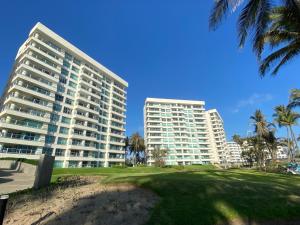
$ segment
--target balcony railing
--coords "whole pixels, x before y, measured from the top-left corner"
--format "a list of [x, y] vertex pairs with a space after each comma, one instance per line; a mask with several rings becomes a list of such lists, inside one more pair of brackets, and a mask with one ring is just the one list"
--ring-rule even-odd
[[40, 136], [31, 135], [23, 134], [9, 133], [5, 134], [1, 133], [0, 136], [5, 138], [18, 139], [22, 140], [35, 141], [39, 141], [40, 143], [41, 139], [40, 141]]
[[29, 114], [34, 116], [43, 117], [47, 114], [46, 113], [35, 110], [23, 108], [21, 107], [16, 107], [13, 109], [9, 107], [5, 107], [5, 109], [10, 110], [16, 111]]
[[29, 77], [30, 78], [45, 84], [49, 86], [52, 86], [52, 82], [48, 81], [47, 80], [33, 75], [29, 73], [28, 72], [25, 76]]
[[35, 155], [36, 153], [36, 149], [25, 149], [15, 148], [11, 148], [3, 147], [5, 148], [0, 149], [0, 153], [13, 154], [22, 154]]
[[34, 122], [24, 121], [17, 120], [15, 119], [11, 119], [9, 122], [4, 119], [1, 119], [1, 122], [4, 123], [16, 125], [29, 127], [34, 128], [40, 129], [44, 129], [46, 128], [42, 128], [42, 124], [38, 124]]

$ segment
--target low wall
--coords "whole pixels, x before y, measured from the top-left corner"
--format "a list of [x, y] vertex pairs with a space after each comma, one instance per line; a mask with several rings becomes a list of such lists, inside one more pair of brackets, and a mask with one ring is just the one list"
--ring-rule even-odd
[[11, 160], [0, 160], [0, 170], [3, 169], [15, 170], [16, 172], [25, 173], [29, 175], [35, 175], [36, 169], [37, 167], [33, 165], [22, 162]]

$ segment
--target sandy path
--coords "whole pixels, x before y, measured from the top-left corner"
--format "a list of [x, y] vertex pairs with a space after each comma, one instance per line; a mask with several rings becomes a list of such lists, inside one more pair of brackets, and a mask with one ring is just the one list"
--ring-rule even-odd
[[6, 217], [4, 223], [6, 225], [49, 224], [47, 225], [66, 224], [80, 224], [122, 225], [135, 225], [144, 224], [149, 218], [149, 212], [158, 200], [158, 197], [151, 192], [128, 184], [104, 185], [94, 179], [94, 182], [87, 184], [64, 188], [56, 188], [55, 190], [44, 193], [37, 197], [36, 195], [22, 195], [18, 197], [9, 205]]

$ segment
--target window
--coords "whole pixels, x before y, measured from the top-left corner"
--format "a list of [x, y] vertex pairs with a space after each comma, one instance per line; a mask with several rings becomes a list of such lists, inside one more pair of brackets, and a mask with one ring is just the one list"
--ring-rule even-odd
[[75, 96], [75, 92], [69, 89], [67, 90], [67, 94], [74, 97]]
[[59, 82], [65, 84], [67, 83], [67, 79], [61, 76], [59, 78]]
[[64, 127], [60, 127], [60, 131], [59, 132], [63, 134], [68, 134], [69, 130], [69, 129]]
[[66, 124], [70, 124], [71, 120], [71, 119], [63, 116], [61, 120], [61, 122]]
[[48, 144], [54, 143], [55, 139], [55, 136], [47, 135], [45, 138], [45, 143]]
[[53, 122], [59, 121], [60, 116], [56, 114], [52, 113], [50, 117], [50, 121]]
[[70, 104], [68, 105], [73, 105], [74, 101], [68, 98], [66, 98], [65, 103]]
[[54, 148], [51, 148], [43, 147], [42, 153], [48, 155], [52, 155], [53, 149]]
[[68, 61], [64, 60], [63, 61], [63, 66], [68, 67], [66, 68], [70, 68], [70, 63]]
[[71, 61], [73, 57], [72, 56], [72, 55], [66, 52], [65, 53], [65, 59], [66, 59], [70, 61]]
[[69, 81], [69, 86], [75, 88], [77, 87], [77, 84], [71, 81]]
[[73, 111], [69, 108], [65, 107], [64, 108], [63, 112], [67, 114], [71, 114], [72, 112]]
[[74, 57], [73, 61], [76, 65], [80, 66], [81, 62], [77, 59]]
[[68, 76], [69, 73], [68, 70], [67, 70], [63, 68], [61, 70], [61, 74], [65, 76]]
[[65, 87], [61, 85], [58, 84], [57, 89], [58, 92], [64, 93], [65, 91]]
[[66, 145], [67, 143], [67, 139], [65, 138], [61, 138], [60, 136], [57, 140], [57, 144]]
[[79, 73], [79, 69], [77, 67], [73, 66], [72, 65], [72, 70], [77, 73]]
[[64, 156], [65, 152], [65, 150], [63, 149], [57, 148], [55, 151], [55, 156]]
[[50, 124], [48, 126], [48, 132], [56, 132], [58, 127], [56, 125]]
[[62, 106], [56, 103], [54, 103], [53, 106], [53, 110], [59, 112], [61, 111], [62, 107]]
[[63, 99], [63, 96], [56, 94], [55, 95], [55, 100], [57, 101], [61, 101], [62, 103]]
[[75, 80], [77, 81], [78, 80], [78, 76], [72, 73], [71, 73], [70, 77]]

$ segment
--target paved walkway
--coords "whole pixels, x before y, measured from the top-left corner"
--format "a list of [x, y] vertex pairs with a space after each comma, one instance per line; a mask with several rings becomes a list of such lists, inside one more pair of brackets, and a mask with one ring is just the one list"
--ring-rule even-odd
[[15, 170], [4, 169], [0, 169], [0, 194], [6, 194], [21, 190], [27, 189], [32, 187], [34, 182], [34, 176], [25, 173], [19, 172], [18, 172]]

